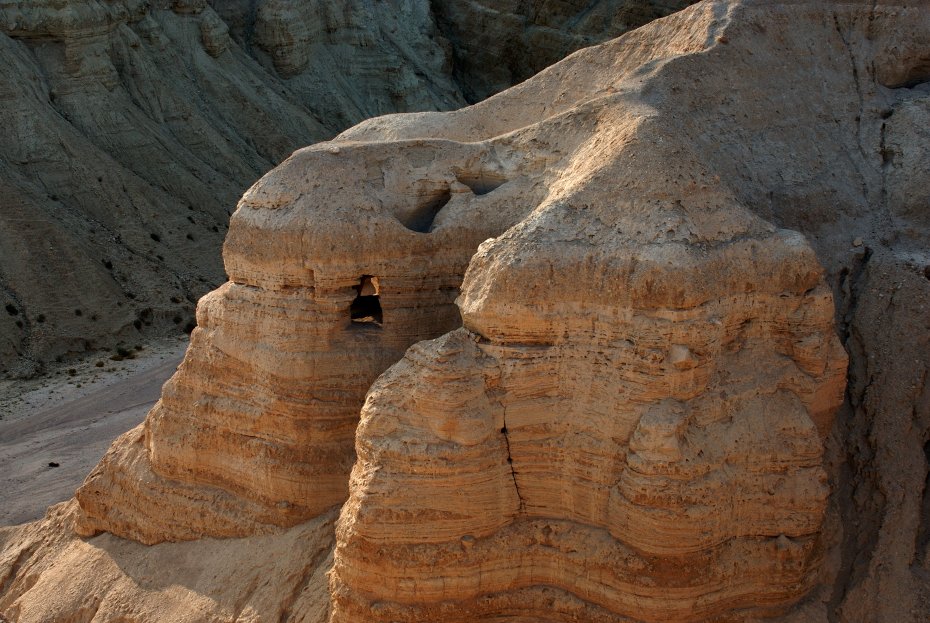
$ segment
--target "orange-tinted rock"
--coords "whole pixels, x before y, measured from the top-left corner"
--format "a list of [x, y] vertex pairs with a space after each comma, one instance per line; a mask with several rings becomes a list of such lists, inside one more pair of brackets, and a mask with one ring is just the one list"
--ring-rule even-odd
[[[384, 117], [356, 126], [331, 142], [300, 151], [247, 192], [232, 223], [224, 255], [231, 282], [203, 300], [189, 357], [142, 429], [122, 438], [78, 494], [80, 531], [108, 530], [146, 542], [295, 531], [342, 503], [328, 588], [308, 582], [302, 594], [330, 590], [331, 621], [735, 621], [786, 614], [785, 620], [822, 623], [839, 614], [885, 621], [919, 618], [928, 540], [918, 486], [926, 474], [923, 437], [879, 398], [899, 392], [914, 399], [912, 423], [920, 423], [923, 357], [917, 347], [897, 345], [910, 359], [894, 364], [901, 383], [855, 349], [850, 422], [833, 423], [844, 396], [847, 360], [835, 323], [849, 345], [875, 344], [885, 317], [914, 328], [925, 297], [903, 297], [890, 286], [871, 300], [857, 300], [860, 282], [880, 284], [863, 229], [900, 219], [900, 240], [924, 240], [916, 182], [926, 87], [901, 87], [922, 71], [922, 56], [905, 55], [911, 68], [864, 72], [872, 60], [902, 54], [930, 31], [925, 12], [897, 5], [707, 2], [611, 43], [585, 50], [497, 97], [461, 111]], [[900, 534], [851, 522], [829, 485], [852, 491], [854, 481], [863, 506], [882, 505]], [[874, 484], [863, 474], [840, 473], [844, 449], [860, 460], [873, 443], [883, 452]], [[42, 607], [23, 581], [0, 607]], [[901, 474], [892, 474], [893, 435], [907, 454]], [[861, 409], [894, 426], [891, 432], [863, 427]], [[910, 294], [928, 286], [923, 272], [902, 280]], [[876, 549], [866, 568], [856, 562], [870, 534]], [[848, 252], [861, 259], [854, 272], [837, 270]], [[903, 250], [887, 242], [879, 267]], [[899, 108], [880, 122], [882, 97]]]

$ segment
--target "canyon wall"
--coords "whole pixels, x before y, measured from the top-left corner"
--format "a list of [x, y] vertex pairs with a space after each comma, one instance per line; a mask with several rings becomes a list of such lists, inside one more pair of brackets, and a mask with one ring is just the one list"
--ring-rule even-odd
[[[485, 102], [450, 113], [426, 112], [375, 118], [295, 154], [245, 193], [231, 221], [223, 255], [230, 282], [202, 299], [188, 356], [143, 426], [118, 440], [72, 501], [53, 508], [41, 523], [0, 530], [0, 612], [12, 621], [455, 621], [752, 621], [923, 621], [930, 615], [928, 478], [930, 293], [925, 155], [930, 101], [930, 13], [905, 3], [746, 2], [706, 2], [568, 58]], [[167, 587], [158, 564], [172, 565]]]
[[[349, 2], [280, 0], [216, 2], [213, 7], [204, 0], [1, 0], [0, 5], [0, 48], [3, 54], [3, 104], [0, 121], [0, 184], [5, 198], [0, 243], [0, 378], [42, 373], [47, 363], [103, 348], [134, 345], [154, 335], [191, 329], [195, 301], [225, 280], [219, 253], [232, 209], [246, 187], [298, 148], [326, 138], [370, 116], [401, 111], [454, 109], [464, 104], [470, 92], [486, 96], [529, 76], [529, 69], [501, 74], [489, 81], [457, 68], [467, 57], [449, 37], [470, 41], [491, 22], [496, 40], [522, 39], [536, 21], [567, 18], [571, 34], [547, 26], [552, 43], [543, 50], [523, 49], [514, 62], [533, 70], [552, 63], [576, 48], [614, 36], [687, 2], [648, 2], [621, 22], [605, 25], [580, 16], [591, 13], [587, 3], [563, 3], [537, 9], [528, 23], [525, 9], [504, 1], [458, 7], [451, 15], [442, 3], [413, 0]], [[595, 3], [599, 14], [624, 3], [613, 0]], [[480, 10], [486, 19], [474, 22], [469, 11]]]

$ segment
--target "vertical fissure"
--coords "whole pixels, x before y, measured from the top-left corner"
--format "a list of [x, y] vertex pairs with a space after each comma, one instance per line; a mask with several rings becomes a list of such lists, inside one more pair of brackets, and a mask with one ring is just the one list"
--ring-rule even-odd
[[930, 517], [930, 441], [926, 441], [923, 448], [927, 469], [921, 503], [920, 522], [915, 547], [914, 555], [916, 564], [921, 564], [924, 558], [930, 555]]
[[513, 460], [509, 435], [506, 419], [506, 408], [503, 408], [503, 426], [500, 430], [504, 437], [507, 455], [507, 462], [510, 468], [511, 475], [514, 486], [519, 502], [519, 510], [521, 513], [525, 511], [525, 501], [520, 491]]

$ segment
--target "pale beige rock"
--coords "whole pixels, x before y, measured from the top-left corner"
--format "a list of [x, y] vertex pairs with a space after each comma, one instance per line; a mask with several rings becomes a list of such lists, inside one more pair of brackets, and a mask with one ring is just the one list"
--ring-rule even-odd
[[[201, 0], [0, 0], [0, 82], [6, 86], [0, 98], [0, 189], [5, 200], [0, 233], [0, 377], [40, 374], [47, 364], [101, 348], [128, 347], [159, 334], [190, 330], [195, 300], [224, 281], [219, 252], [232, 206], [250, 184], [297, 148], [324, 139], [368, 117], [401, 111], [444, 110], [462, 107], [478, 76], [457, 71], [454, 46], [445, 36], [463, 20], [457, 36], [468, 42], [482, 25], [463, 16], [445, 16], [437, 25], [435, 2], [344, 2], [340, 0], [267, 0], [206, 2]], [[582, 19], [567, 37], [553, 29], [558, 45], [534, 57], [539, 68], [590, 42], [603, 40], [620, 32]], [[494, 37], [502, 40], [522, 38], [533, 26], [513, 18], [499, 21]], [[587, 13], [586, 5], [540, 7], [536, 20]], [[524, 72], [496, 79], [492, 88], [500, 90], [530, 75]]]
[[[81, 623], [91, 621], [152, 621], [178, 623], [289, 621], [296, 623], [326, 623], [328, 608], [325, 574], [331, 564], [333, 513], [325, 514], [294, 529], [267, 536], [247, 539], [210, 540], [148, 547], [105, 534], [89, 541], [74, 537], [71, 526], [76, 505], [72, 502], [51, 507], [45, 519], [18, 529], [0, 527], [0, 617], [21, 623]], [[42, 593], [40, 601], [32, 597]]]
[[[78, 522], [83, 533], [105, 530], [146, 542], [216, 536], [243, 536], [275, 526], [290, 526], [342, 503], [346, 498], [358, 412], [370, 384], [414, 342], [443, 334], [461, 324], [454, 300], [468, 260], [480, 241], [502, 233], [544, 195], [539, 177], [547, 160], [519, 150], [435, 141], [415, 141], [393, 145], [345, 145], [336, 153], [324, 146], [300, 151], [246, 193], [234, 217], [224, 253], [231, 282], [201, 300], [188, 356], [146, 422], [144, 434], [133, 433], [117, 445], [76, 494], [87, 516]], [[197, 522], [165, 522], [164, 517], [198, 517]], [[377, 297], [377, 309], [363, 309]], [[328, 171], [326, 176], [307, 175], [311, 171]], [[189, 492], [171, 496], [172, 487]], [[226, 501], [229, 492], [242, 502]], [[205, 486], [200, 494], [187, 489]]]

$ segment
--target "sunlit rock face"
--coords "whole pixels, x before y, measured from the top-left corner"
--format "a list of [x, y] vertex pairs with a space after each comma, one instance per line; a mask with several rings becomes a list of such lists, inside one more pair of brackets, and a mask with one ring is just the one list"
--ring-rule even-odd
[[220, 253], [230, 214], [245, 189], [299, 147], [329, 138], [366, 118], [396, 112], [455, 109], [511, 86], [579, 48], [609, 39], [688, 3], [684, 0], [639, 1], [634, 11], [625, 0], [559, 2], [533, 6], [499, 0], [482, 2], [287, 0], [0, 0], [0, 84], [0, 189], [5, 201], [0, 239], [0, 378], [35, 375], [54, 362], [104, 348], [131, 347], [155, 336], [191, 330], [196, 300], [225, 281]]
[[242, 536], [306, 520], [346, 500], [358, 413], [370, 384], [415, 342], [440, 335], [462, 324], [455, 301], [466, 266], [480, 241], [499, 234], [518, 221], [545, 192], [540, 175], [547, 157], [512, 147], [427, 140], [371, 145], [321, 146], [299, 151], [245, 194], [233, 219], [224, 252], [230, 282], [200, 300], [197, 325], [186, 359], [141, 429], [125, 435], [77, 493], [86, 515], [82, 532], [105, 530], [147, 542], [215, 536]]
[[[928, 542], [921, 483], [926, 478], [921, 308], [929, 295], [923, 255], [928, 237], [920, 196], [927, 96], [927, 13], [900, 5], [706, 2], [609, 43], [581, 51], [517, 87], [462, 111], [379, 117], [295, 154], [246, 193], [233, 216], [223, 258], [231, 281], [202, 300], [190, 352], [144, 425], [120, 439], [79, 491], [72, 524], [84, 536], [104, 531], [146, 543], [234, 536], [227, 546], [298, 533], [313, 520], [322, 532], [340, 507], [328, 580], [315, 569], [298, 594], [316, 594], [314, 621], [705, 621], [787, 616], [787, 620], [824, 622], [859, 610], [878, 622], [921, 611]], [[43, 612], [30, 587], [50, 563], [16, 555], [8, 602]], [[892, 578], [902, 581], [892, 600], [877, 596]], [[869, 473], [844, 473], [843, 460]]]
[[[668, 37], [659, 44], [647, 31], [575, 56], [518, 88], [463, 112], [377, 118], [331, 141], [298, 152], [246, 193], [233, 217], [224, 255], [230, 282], [201, 301], [191, 350], [142, 430], [126, 435], [79, 491], [79, 531], [88, 535], [103, 530], [149, 542], [264, 533], [312, 518], [348, 500], [339, 525], [332, 587], [335, 620], [351, 620], [378, 603], [382, 618], [485, 617], [544, 607], [552, 593], [560, 596], [555, 618], [587, 612], [657, 620], [709, 616], [732, 608], [781, 606], [803, 596], [815, 578], [821, 554], [818, 538], [828, 494], [822, 445], [843, 392], [846, 359], [834, 332], [832, 297], [816, 256], [802, 235], [760, 217], [728, 182], [725, 158], [701, 157], [686, 149], [690, 124], [663, 116], [662, 98], [645, 94], [678, 78], [696, 58], [728, 53], [730, 16], [711, 5], [662, 23]], [[368, 399], [356, 437], [357, 414], [367, 390]]]

